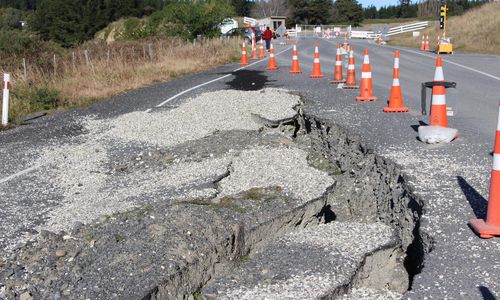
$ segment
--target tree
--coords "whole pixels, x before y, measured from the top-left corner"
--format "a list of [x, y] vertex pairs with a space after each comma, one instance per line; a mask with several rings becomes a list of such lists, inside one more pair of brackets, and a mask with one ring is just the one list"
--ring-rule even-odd
[[83, 41], [85, 37], [81, 5], [79, 0], [44, 0], [39, 4], [32, 20], [31, 27], [40, 34], [43, 39], [55, 41], [65, 47], [71, 46]]
[[231, 0], [231, 3], [234, 8], [237, 15], [240, 16], [250, 16], [252, 9], [253, 8], [255, 3], [254, 1], [244, 0]]
[[331, 12], [333, 7], [331, 0], [289, 0], [289, 15], [291, 15], [291, 20], [287, 23], [304, 24], [312, 24], [316, 25], [323, 24], [327, 24], [331, 22], [332, 18]]
[[351, 25], [358, 26], [363, 20], [363, 10], [361, 5], [355, 0], [336, 0], [333, 5], [334, 13], [334, 21], [337, 23], [346, 23]]
[[372, 5], [364, 9], [364, 18], [367, 19], [376, 19], [378, 14], [377, 9], [374, 5]]
[[264, 18], [272, 16], [281, 16], [286, 14], [287, 10], [287, 0], [256, 0], [252, 8], [251, 12], [251, 16], [257, 18]]

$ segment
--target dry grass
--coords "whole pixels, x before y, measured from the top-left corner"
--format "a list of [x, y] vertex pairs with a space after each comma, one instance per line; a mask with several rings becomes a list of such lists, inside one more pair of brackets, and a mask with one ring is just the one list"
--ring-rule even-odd
[[[461, 16], [453, 17], [449, 18], [447, 24], [447, 36], [451, 37], [455, 52], [457, 51], [492, 54], [500, 54], [500, 3], [489, 3], [468, 12]], [[415, 47], [420, 47], [421, 37], [412, 37], [411, 33], [396, 36], [391, 39], [390, 44], [397, 45]], [[423, 34], [429, 34], [430, 44], [431, 51], [435, 46], [439, 32], [439, 24], [437, 21], [431, 23], [430, 27], [422, 31]]]
[[[12, 81], [10, 117], [14, 123], [20, 123], [27, 114], [45, 109], [62, 108], [87, 105], [101, 99], [108, 98], [128, 90], [146, 86], [156, 82], [165, 81], [187, 74], [206, 70], [215, 66], [231, 62], [238, 59], [239, 52], [238, 39], [223, 40], [215, 39], [211, 40], [199, 41], [194, 45], [180, 40], [160, 40], [122, 43], [116, 43], [109, 46], [105, 44], [90, 44], [85, 47], [69, 50], [61, 56], [56, 56], [56, 69], [53, 62], [44, 62], [38, 66], [28, 66], [27, 78], [24, 78], [24, 72], [22, 68], [12, 71]], [[84, 53], [88, 50], [89, 63], [87, 64]]]

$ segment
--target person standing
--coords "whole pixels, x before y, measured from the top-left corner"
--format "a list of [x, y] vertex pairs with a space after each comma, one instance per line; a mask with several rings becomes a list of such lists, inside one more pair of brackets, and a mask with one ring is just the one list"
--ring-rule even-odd
[[269, 29], [271, 28], [267, 27], [263, 34], [263, 37], [266, 43], [266, 48], [268, 52], [270, 48], [271, 39], [273, 38], [273, 32]]

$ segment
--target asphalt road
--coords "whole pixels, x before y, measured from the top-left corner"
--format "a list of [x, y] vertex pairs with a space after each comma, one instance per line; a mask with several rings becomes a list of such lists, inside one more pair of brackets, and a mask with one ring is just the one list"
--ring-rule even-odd
[[48, 144], [59, 144], [83, 133], [79, 120], [83, 116], [94, 115], [98, 118], [109, 118], [133, 111], [159, 110], [174, 107], [187, 98], [203, 92], [230, 88], [243, 89], [256, 89], [268, 86], [284, 88], [300, 92], [306, 99], [306, 113], [329, 119], [363, 137], [369, 146], [403, 166], [416, 190], [426, 203], [421, 229], [434, 240], [433, 250], [427, 255], [423, 272], [415, 277], [412, 290], [405, 299], [490, 299], [500, 296], [500, 243], [497, 239], [483, 240], [476, 237], [467, 226], [467, 221], [474, 216], [484, 217], [493, 145], [500, 95], [500, 56], [458, 54], [444, 57], [444, 79], [458, 83], [456, 91], [449, 91], [449, 100], [455, 99], [453, 106], [457, 116], [450, 118], [450, 126], [459, 130], [459, 139], [447, 145], [430, 146], [417, 141], [415, 128], [420, 124], [428, 121], [428, 117], [420, 115], [421, 82], [433, 80], [435, 60], [434, 54], [401, 48], [400, 80], [405, 104], [411, 111], [406, 114], [385, 114], [381, 111], [388, 99], [391, 85], [394, 47], [379, 46], [367, 41], [354, 41], [357, 77], [360, 78], [363, 48], [369, 48], [374, 84], [374, 93], [380, 101], [369, 103], [356, 103], [353, 98], [360, 92], [353, 90], [342, 90], [328, 82], [333, 78], [336, 41], [320, 40], [321, 63], [325, 79], [310, 79], [314, 47], [314, 39], [303, 39], [298, 42], [300, 65], [304, 73], [300, 75], [288, 75], [291, 64], [291, 47], [277, 45], [279, 71], [265, 71], [266, 60], [240, 70], [238, 64], [231, 64], [203, 73], [129, 92], [88, 108], [62, 112], [31, 121], [26, 125], [0, 134], [0, 205], [4, 214], [0, 221], [0, 247], [13, 247], [22, 236], [46, 221], [46, 214], [57, 205], [59, 193], [44, 175], [44, 163], [33, 165], [39, 148]]

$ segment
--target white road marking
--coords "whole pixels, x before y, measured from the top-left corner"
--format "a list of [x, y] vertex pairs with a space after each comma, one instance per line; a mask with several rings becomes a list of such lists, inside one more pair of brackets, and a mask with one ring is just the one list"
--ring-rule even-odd
[[[156, 107], [159, 108], [163, 106], [173, 100], [189, 92], [209, 84], [220, 80], [228, 77], [232, 75], [232, 73], [225, 75], [206, 82], [190, 88], [183, 91], [169, 98], [163, 102], [157, 105]], [[257, 61], [245, 66], [236, 69], [231, 72], [235, 72], [249, 67], [262, 62], [268, 60], [268, 58], [266, 59]], [[276, 56], [289, 50], [293, 48], [289, 47], [288, 48], [276, 54]]]
[[[496, 80], [500, 81], [500, 77], [472, 68], [455, 62], [451, 61], [447, 59], [443, 58], [443, 62], [445, 62], [465, 69], [488, 77]], [[407, 52], [411, 53], [430, 58], [435, 59], [435, 56], [424, 53], [419, 52], [403, 48], [400, 48], [391, 46], [387, 46], [385, 47], [396, 49]]]
[[40, 165], [36, 165], [26, 169], [14, 174], [2, 179], [0, 179], [0, 184], [4, 183], [10, 180], [23, 175], [37, 169], [41, 167]]
[[[169, 102], [184, 94], [189, 92], [198, 88], [220, 80], [228, 77], [232, 75], [232, 73], [225, 75], [188, 89], [173, 96], [161, 103], [156, 106], [158, 108], [163, 106]], [[39, 168], [40, 164], [26, 169], [14, 174], [0, 180], [0, 184], [1, 184], [28, 173]], [[248, 65], [238, 68], [231, 72], [235, 72], [249, 67], [267, 60], [268, 59], [264, 59], [252, 63]], [[276, 54], [276, 56], [289, 50], [293, 47], [289, 47]], [[146, 114], [152, 111], [152, 108], [145, 110]]]

